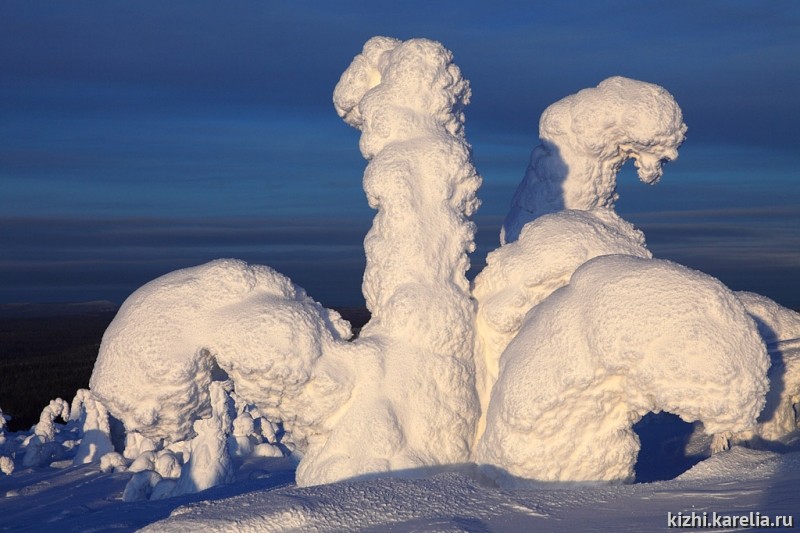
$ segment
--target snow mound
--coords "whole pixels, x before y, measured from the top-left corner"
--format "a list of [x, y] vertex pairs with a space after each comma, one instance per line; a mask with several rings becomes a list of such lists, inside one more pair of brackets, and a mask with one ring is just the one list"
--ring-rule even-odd
[[749, 478], [768, 479], [775, 475], [777, 469], [780, 465], [780, 456], [773, 452], [761, 451], [740, 447], [735, 447], [723, 453], [717, 454], [697, 464], [677, 478], [676, 481], [709, 480], [717, 478], [730, 479], [740, 479], [744, 474]]
[[[301, 434], [311, 422], [303, 419], [297, 408], [301, 391], [311, 378], [313, 364], [335, 340], [350, 337], [349, 326], [335, 312], [327, 310], [309, 298], [286, 277], [265, 266], [251, 266], [237, 260], [218, 260], [200, 266], [172, 272], [141, 287], [127, 299], [105, 333], [90, 383], [91, 391], [126, 428], [156, 440], [178, 441], [193, 437], [193, 422], [211, 415], [209, 388], [212, 381], [232, 378], [238, 392]], [[324, 400], [316, 406], [323, 413], [327, 407]], [[330, 402], [339, 397], [331, 390]]]
[[539, 125], [541, 144], [533, 150], [527, 171], [514, 196], [501, 233], [501, 242], [514, 242], [526, 223], [543, 214], [569, 209], [613, 208], [617, 195], [615, 191], [617, 173], [626, 160], [633, 158], [641, 181], [650, 184], [657, 182], [662, 175], [662, 163], [677, 158], [677, 149], [684, 139], [686, 129], [679, 106], [666, 90], [656, 85], [616, 76], [605, 80], [595, 88], [584, 89], [553, 104], [542, 114]]
[[568, 285], [558, 290], [528, 313], [520, 331], [501, 357], [499, 378], [491, 396], [485, 432], [477, 450], [478, 463], [493, 466], [486, 471], [500, 482], [513, 485], [516, 477], [544, 481], [592, 481], [619, 482], [632, 480], [639, 442], [631, 426], [648, 412], [668, 411], [689, 422], [700, 420], [708, 433], [745, 430], [754, 426], [768, 388], [767, 373], [769, 359], [757, 327], [735, 295], [714, 278], [667, 261], [624, 256], [603, 256], [589, 261], [576, 271]]

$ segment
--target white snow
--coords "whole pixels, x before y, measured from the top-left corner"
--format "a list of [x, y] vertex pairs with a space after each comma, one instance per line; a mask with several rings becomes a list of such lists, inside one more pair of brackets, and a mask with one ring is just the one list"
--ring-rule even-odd
[[[334, 106], [345, 122], [361, 130], [360, 149], [368, 162], [363, 181], [368, 203], [378, 211], [365, 243], [367, 264], [362, 287], [372, 318], [355, 340], [347, 323], [272, 268], [225, 259], [173, 272], [146, 284], [129, 297], [106, 332], [88, 390], [79, 390], [71, 406], [58, 398], [45, 407], [33, 432], [8, 433], [0, 413], [0, 529], [189, 531], [194, 530], [302, 531], [381, 530], [650, 530], [665, 527], [668, 512], [793, 514], [797, 509], [800, 478], [800, 315], [756, 294], [731, 291], [713, 277], [651, 256], [642, 233], [614, 213], [616, 171], [632, 157], [644, 182], [657, 182], [663, 162], [675, 159], [686, 130], [680, 108], [662, 87], [617, 76], [551, 105], [541, 117], [540, 139], [501, 233], [502, 246], [492, 254], [471, 288], [466, 278], [480, 183], [464, 133], [464, 113], [471, 92], [450, 52], [434, 40], [370, 38], [342, 76], [334, 92]], [[635, 479], [640, 441], [632, 426], [648, 412], [672, 412], [692, 424], [690, 440], [679, 450], [700, 463], [674, 480], [648, 484], [614, 485]], [[685, 464], [687, 457], [655, 460]], [[747, 450], [737, 443], [772, 451]]]
[[615, 189], [617, 173], [627, 159], [633, 159], [643, 183], [654, 184], [661, 178], [663, 162], [674, 160], [687, 128], [682, 119], [682, 112], [672, 96], [663, 87], [652, 84], [617, 76], [605, 80], [595, 88], [584, 89], [553, 104], [541, 115], [539, 132], [542, 144], [533, 150], [527, 171], [515, 194], [501, 233], [502, 243], [515, 241], [524, 225], [538, 216], [567, 209], [589, 210], [597, 207], [613, 209], [617, 196]]
[[556, 532], [595, 531], [641, 532], [666, 530], [668, 512], [742, 514], [756, 511], [764, 515], [791, 515], [797, 528], [800, 478], [800, 456], [798, 452], [779, 454], [735, 447], [701, 462], [677, 479], [655, 483], [593, 487], [566, 487], [553, 485], [524, 489], [498, 489], [469, 474], [445, 473], [412, 480], [380, 478], [300, 488], [289, 481], [293, 475], [285, 460], [266, 459], [242, 466], [234, 483], [195, 494], [157, 500], [142, 501], [127, 503], [120, 500], [131, 473], [102, 474], [94, 464], [78, 465], [65, 468], [20, 469], [12, 477], [0, 476], [0, 530], [17, 531], [23, 530], [72, 532], [145, 530], [155, 532], [188, 531], [326, 531], [552, 531]]
[[800, 313], [790, 310], [763, 296], [748, 292], [736, 292], [737, 296], [757, 323], [759, 331], [767, 344], [771, 359], [771, 366], [769, 370], [770, 389], [766, 397], [766, 405], [759, 417], [758, 424], [753, 430], [733, 435], [726, 433], [721, 434], [715, 448], [720, 449], [727, 449], [732, 441], [738, 443], [746, 443], [751, 446], [771, 448], [784, 445], [800, 430]]
[[207, 264], [170, 273], [145, 285], [128, 298], [105, 333], [90, 384], [91, 391], [127, 429], [152, 439], [174, 442], [194, 437], [193, 423], [212, 414], [208, 388], [213, 380], [232, 379], [236, 384], [236, 391], [285, 424], [299, 440], [326, 410], [325, 401], [333, 403], [338, 399], [332, 390], [315, 405], [316, 413], [300, 408], [307, 400], [301, 397], [303, 388], [311, 378], [311, 367], [324, 351], [338, 339], [350, 337], [349, 326], [335, 312], [324, 309], [285, 277], [266, 267], [249, 265], [236, 260], [218, 260]]
[[211, 382], [210, 391], [212, 410], [212, 418], [199, 420], [194, 423], [195, 436], [190, 443], [191, 449], [190, 459], [184, 466], [173, 492], [176, 495], [191, 493], [201, 491], [219, 484], [230, 483], [234, 478], [234, 469], [227, 443], [231, 428], [231, 420], [229, 410], [227, 393], [220, 382]]
[[[508, 344], [517, 334], [528, 311], [543, 301], [554, 291], [568, 283], [574, 271], [581, 265], [594, 257], [611, 254], [624, 254], [650, 259], [651, 254], [645, 245], [642, 233], [620, 218], [610, 209], [597, 208], [590, 211], [570, 210], [544, 215], [525, 226], [516, 241], [505, 245], [488, 254], [486, 267], [479, 273], [474, 282], [473, 295], [477, 303], [476, 328], [478, 339], [477, 361], [484, 372], [481, 376], [482, 412], [486, 413], [490, 393], [497, 379], [500, 357]], [[484, 418], [479, 432], [483, 432]]]
[[111, 439], [111, 434], [107, 410], [101, 402], [97, 401], [89, 390], [79, 389], [71, 405], [70, 420], [78, 422], [81, 427], [81, 440], [74, 459], [75, 464], [99, 462], [106, 453], [115, 452]]
[[60, 398], [55, 398], [43, 410], [40, 416], [40, 420], [27, 444], [22, 462], [24, 467], [43, 466], [61, 458], [63, 454], [63, 449], [60, 443], [55, 440], [55, 432], [54, 421], [58, 416], [65, 420], [69, 420], [69, 404]]
[[451, 55], [441, 44], [420, 38], [404, 41], [379, 37], [370, 39], [342, 76], [334, 92], [334, 106], [345, 121], [361, 130], [360, 149], [369, 163], [364, 174], [364, 187], [370, 206], [379, 210], [365, 241], [366, 267], [362, 289], [372, 317], [348, 351], [357, 362], [353, 394], [331, 423], [331, 432], [322, 446], [311, 445], [298, 468], [298, 483], [306, 485], [365, 475], [468, 461], [479, 413], [473, 357], [473, 307], [465, 274], [470, 264], [466, 254], [474, 249], [474, 226], [467, 218], [479, 207], [475, 194], [481, 182], [471, 162], [471, 154], [463, 134], [463, 109], [471, 93]]
[[5, 434], [6, 430], [7, 420], [5, 414], [4, 416], [1, 408], [0, 411], [0, 473], [7, 475], [13, 474], [14, 466], [13, 460], [10, 457], [5, 455], [7, 446], [7, 438]]
[[764, 404], [769, 358], [756, 326], [734, 294], [714, 278], [667, 261], [619, 255], [597, 257], [578, 268], [568, 285], [558, 290], [528, 313], [520, 331], [502, 355], [499, 378], [493, 390], [484, 434], [477, 451], [477, 460], [501, 484], [514, 485], [527, 480], [552, 481], [632, 481], [639, 443], [631, 427], [646, 413], [668, 411], [689, 422], [701, 420], [707, 432], [739, 431], [753, 427]]

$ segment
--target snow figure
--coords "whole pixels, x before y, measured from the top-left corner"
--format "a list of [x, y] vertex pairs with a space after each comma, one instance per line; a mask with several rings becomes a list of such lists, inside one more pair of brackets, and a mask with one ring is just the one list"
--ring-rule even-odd
[[7, 423], [7, 417], [3, 413], [2, 409], [0, 409], [0, 455], [4, 452], [6, 444], [6, 437], [5, 435]]
[[[611, 254], [623, 254], [646, 258], [652, 257], [645, 245], [643, 234], [617, 216], [611, 209], [598, 208], [590, 211], [569, 210], [553, 214], [544, 215], [525, 225], [517, 241], [505, 245], [488, 254], [487, 265], [474, 280], [473, 296], [478, 303], [476, 322], [478, 341], [476, 356], [479, 367], [482, 413], [486, 413], [490, 393], [498, 376], [500, 357], [508, 344], [517, 334], [528, 311], [540, 303], [557, 289], [569, 283], [569, 279], [578, 267], [593, 257]], [[482, 434], [484, 418], [478, 432]]]
[[0, 410], [0, 473], [10, 476], [14, 469], [13, 458], [4, 455], [7, 445], [7, 439], [5, 435], [5, 431], [7, 420], [1, 409]]
[[231, 420], [228, 403], [228, 397], [225, 390], [220, 382], [211, 382], [210, 391], [212, 414], [211, 418], [195, 421], [194, 430], [197, 436], [191, 442], [191, 455], [188, 462], [183, 468], [172, 495], [177, 495], [197, 492], [218, 485], [232, 482], [234, 478], [232, 460], [226, 443], [231, 430]]
[[350, 336], [349, 325], [334, 312], [322, 308], [287, 278], [267, 267], [249, 265], [237, 260], [218, 260], [200, 266], [172, 272], [141, 287], [126, 300], [105, 334], [90, 382], [92, 392], [125, 427], [153, 440], [180, 441], [194, 437], [193, 422], [211, 415], [209, 387], [213, 380], [233, 379], [239, 394], [260, 406], [263, 411], [282, 421], [289, 430], [296, 430], [298, 440], [312, 423], [302, 418], [324, 416], [326, 401], [334, 403], [341, 400], [334, 384], [327, 388], [328, 396], [316, 406], [316, 412], [305, 408], [299, 396], [311, 377], [311, 368], [328, 345]]
[[150, 451], [154, 451], [159, 447], [153, 440], [146, 437], [135, 431], [128, 430], [125, 435], [125, 446], [123, 455], [126, 459], [135, 460], [144, 453]]
[[420, 38], [405, 42], [379, 36], [368, 41], [342, 76], [333, 94], [336, 110], [348, 124], [361, 130], [360, 150], [369, 163], [364, 174], [364, 187], [370, 206], [379, 210], [365, 240], [366, 266], [362, 288], [372, 318], [355, 343], [357, 377], [350, 402], [321, 447], [310, 447], [296, 471], [298, 484], [322, 483], [354, 476], [465, 462], [469, 456], [479, 412], [473, 356], [473, 307], [465, 274], [469, 265], [467, 253], [474, 250], [474, 225], [468, 219], [480, 205], [475, 194], [481, 181], [472, 164], [470, 149], [463, 136], [464, 109], [471, 91], [449, 53], [441, 44]]
[[2, 473], [9, 476], [13, 473], [14, 469], [14, 463], [12, 458], [7, 456], [0, 456], [0, 473]]
[[54, 423], [55, 418], [60, 417], [65, 421], [69, 419], [69, 404], [60, 398], [50, 401], [49, 405], [44, 408], [40, 416], [40, 421], [35, 427], [34, 434], [28, 443], [23, 458], [23, 467], [44, 466], [59, 458], [62, 452], [62, 446], [55, 440], [56, 430]]
[[162, 476], [162, 478], [177, 478], [181, 475], [182, 465], [179, 459], [175, 454], [168, 450], [162, 450], [157, 455], [154, 465], [154, 470]]
[[120, 454], [113, 451], [102, 456], [100, 460], [100, 470], [105, 473], [118, 472], [123, 472], [127, 470], [127, 460]]
[[233, 429], [232, 434], [229, 438], [229, 446], [234, 457], [245, 457], [251, 454], [255, 446], [260, 443], [256, 436], [255, 425], [252, 417], [248, 411], [240, 411], [233, 421]]
[[137, 456], [129, 466], [127, 471], [138, 472], [149, 470], [155, 470], [156, 452], [157, 451], [152, 450], [146, 451]]
[[542, 115], [539, 126], [542, 144], [533, 150], [527, 171], [515, 194], [501, 233], [501, 243], [512, 242], [517, 239], [523, 226], [538, 216], [567, 209], [590, 210], [594, 208], [612, 208], [618, 196], [615, 191], [616, 174], [626, 160], [633, 158], [641, 180], [651, 185], [661, 178], [663, 162], [675, 159], [686, 130], [681, 111], [674, 99], [665, 89], [656, 85], [621, 77], [611, 77], [594, 88], [585, 89], [548, 107]]
[[642, 181], [653, 184], [660, 178], [662, 161], [675, 159], [686, 130], [680, 109], [669, 93], [656, 85], [614, 76], [604, 81], [596, 88], [583, 90], [548, 107], [540, 119], [541, 145], [533, 150], [529, 167], [517, 190], [501, 233], [502, 247], [487, 256], [487, 267], [475, 278], [473, 294], [478, 304], [476, 323], [478, 338], [477, 362], [483, 369], [480, 390], [484, 417], [490, 392], [497, 377], [500, 355], [519, 329], [525, 314], [555, 290], [567, 284], [574, 271], [585, 262], [600, 255], [621, 254], [651, 258], [642, 233], [620, 218], [614, 211], [616, 174], [627, 159], [634, 158]]
[[647, 412], [670, 412], [689, 422], [700, 420], [708, 433], [743, 430], [753, 426], [764, 404], [769, 358], [755, 324], [734, 294], [714, 278], [667, 261], [612, 254], [588, 261], [574, 273], [568, 285], [557, 290], [528, 314], [518, 335], [509, 345], [500, 360], [500, 374], [492, 394], [485, 431], [477, 450], [477, 459], [502, 485], [514, 485], [519, 478], [546, 481], [631, 482], [640, 442], [631, 427]]
[[800, 313], [790, 310], [763, 296], [748, 292], [736, 292], [737, 296], [754, 319], [761, 335], [766, 343], [771, 359], [771, 365], [769, 371], [770, 389], [766, 397], [766, 405], [759, 417], [757, 427], [734, 435], [729, 432], [716, 435], [712, 445], [713, 451], [721, 451], [729, 448], [731, 444], [742, 443], [755, 447], [770, 447], [770, 442], [775, 441], [780, 442], [800, 432]]
[[174, 272], [145, 285], [129, 297], [106, 332], [91, 381], [91, 390], [129, 430], [171, 443], [193, 437], [192, 423], [210, 424], [209, 385], [230, 378], [237, 396], [256, 406], [269, 419], [281, 422], [303, 456], [296, 478], [301, 486], [361, 475], [467, 461], [479, 413], [473, 358], [473, 307], [465, 274], [469, 265], [467, 253], [473, 250], [474, 225], [467, 219], [479, 205], [475, 193], [480, 183], [463, 136], [463, 109], [470, 91], [447, 49], [429, 40], [371, 39], [343, 75], [333, 97], [338, 113], [362, 131], [360, 149], [369, 162], [363, 182], [370, 204], [380, 211], [365, 241], [367, 261], [363, 290], [373, 317], [356, 342], [348, 343], [350, 328], [336, 313], [323, 308], [286, 278], [269, 269], [227, 259]]
[[126, 485], [122, 495], [122, 501], [128, 502], [146, 501], [150, 499], [155, 487], [162, 481], [161, 476], [157, 473], [151, 470], [146, 470], [135, 473], [131, 478]]
[[[93, 395], [127, 428], [130, 459], [146, 451], [134, 434], [151, 439], [152, 449], [141, 459], [148, 469], [130, 482], [130, 498], [160, 497], [199, 490], [232, 478], [232, 454], [279, 455], [279, 447], [257, 441], [256, 418], [262, 435], [273, 442], [277, 426], [285, 430], [281, 441], [300, 459], [296, 475], [300, 487], [391, 472], [407, 475], [478, 458], [500, 482], [516, 479], [620, 481], [630, 479], [639, 445], [631, 425], [647, 412], [665, 410], [689, 420], [702, 420], [710, 432], [738, 432], [752, 426], [764, 402], [768, 357], [755, 325], [737, 297], [712, 278], [667, 262], [652, 260], [641, 233], [614, 214], [616, 171], [632, 157], [644, 182], [658, 181], [662, 162], [674, 159], [686, 129], [678, 106], [664, 88], [618, 77], [553, 104], [541, 118], [541, 138], [500, 238], [506, 245], [489, 255], [487, 269], [475, 280], [474, 301], [466, 277], [475, 229], [470, 219], [480, 204], [475, 194], [480, 184], [462, 128], [470, 91], [449, 51], [435, 41], [370, 38], [342, 76], [334, 92], [334, 107], [346, 123], [361, 130], [360, 149], [368, 164], [362, 180], [369, 204], [378, 211], [364, 244], [367, 261], [362, 288], [372, 318], [353, 342], [349, 325], [275, 270], [228, 259], [177, 271], [150, 282], [129, 297], [106, 332], [90, 383]], [[182, 455], [185, 463], [178, 482], [154, 471], [163, 448]], [[226, 390], [235, 399], [238, 417], [231, 421]], [[166, 458], [159, 472], [169, 472], [176, 464]]]
[[80, 389], [72, 403], [70, 420], [77, 420], [81, 426], [82, 437], [72, 464], [80, 464], [98, 462], [105, 454], [115, 451], [110, 436], [110, 431], [108, 413], [105, 407], [95, 399], [89, 390]]

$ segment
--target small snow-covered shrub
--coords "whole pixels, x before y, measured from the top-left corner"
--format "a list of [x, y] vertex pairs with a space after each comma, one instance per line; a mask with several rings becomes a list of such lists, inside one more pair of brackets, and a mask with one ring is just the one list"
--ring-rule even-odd
[[70, 420], [79, 422], [81, 429], [81, 440], [73, 460], [73, 464], [81, 464], [97, 462], [106, 454], [114, 451], [114, 447], [111, 441], [111, 434], [107, 409], [101, 402], [97, 401], [89, 390], [80, 389], [72, 403], [70, 415]]
[[55, 419], [60, 417], [64, 420], [69, 420], [69, 404], [58, 397], [42, 410], [39, 422], [36, 426], [32, 437], [28, 442], [22, 462], [24, 467], [39, 466], [44, 466], [62, 457], [63, 451], [61, 444], [56, 441], [56, 429], [54, 425]]

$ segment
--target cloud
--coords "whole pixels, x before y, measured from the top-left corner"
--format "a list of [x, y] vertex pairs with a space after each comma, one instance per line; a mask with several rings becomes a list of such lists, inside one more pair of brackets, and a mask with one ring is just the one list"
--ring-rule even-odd
[[800, 216], [800, 205], [775, 205], [773, 206], [714, 208], [633, 213], [625, 216], [645, 233], [649, 247], [656, 257], [672, 260], [716, 276], [735, 290], [748, 290], [764, 294], [789, 307], [800, 308], [800, 287], [794, 281], [800, 268], [800, 226], [796, 223]]
[[0, 261], [0, 276], [5, 282], [0, 290], [0, 302], [28, 300], [83, 300], [101, 298], [110, 299], [119, 303], [140, 285], [158, 276], [176, 269], [196, 265], [221, 257], [237, 257], [252, 263], [268, 265], [291, 277], [314, 297], [335, 305], [361, 305], [360, 280], [364, 265], [362, 241], [368, 227], [351, 220], [266, 218], [254, 219], [78, 218], [7, 218], [0, 218], [0, 249], [4, 249], [4, 257]]

